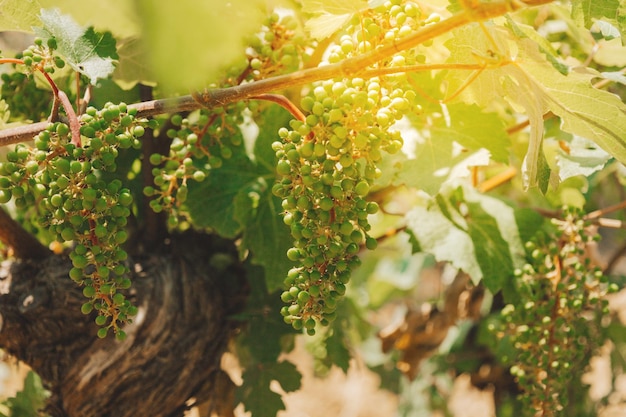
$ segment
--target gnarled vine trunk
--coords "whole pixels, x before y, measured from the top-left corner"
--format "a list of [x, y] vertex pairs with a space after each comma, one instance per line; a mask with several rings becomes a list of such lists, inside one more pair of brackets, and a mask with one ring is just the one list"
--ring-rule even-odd
[[67, 276], [71, 263], [66, 257], [53, 255], [41, 259], [5, 262], [0, 273], [0, 346], [36, 370], [52, 394], [47, 411], [54, 416], [74, 417], [181, 416], [193, 397], [198, 404], [210, 400], [216, 380], [223, 377], [220, 368], [220, 359], [235, 325], [228, 318], [238, 307], [243, 275], [233, 243], [209, 236], [190, 234], [173, 239], [160, 253], [133, 260], [133, 286], [130, 293], [140, 312], [126, 328], [127, 338], [122, 343], [111, 338], [97, 339], [93, 316], [83, 316], [79, 308], [86, 300], [79, 289]]

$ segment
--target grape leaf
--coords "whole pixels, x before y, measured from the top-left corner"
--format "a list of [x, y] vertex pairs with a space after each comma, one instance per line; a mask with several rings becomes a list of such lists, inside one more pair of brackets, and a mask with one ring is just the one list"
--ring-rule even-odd
[[139, 38], [134, 37], [123, 40], [120, 44], [118, 50], [119, 58], [119, 62], [113, 74], [113, 78], [122, 88], [129, 89], [139, 83], [153, 86], [156, 84], [152, 73], [149, 66], [146, 52]]
[[626, 5], [623, 1], [617, 0], [572, 0], [572, 17], [581, 25], [590, 28], [596, 19], [602, 19], [612, 24], [617, 26], [621, 34], [622, 42], [626, 42]]
[[40, 24], [39, 16], [39, 11], [41, 7], [38, 0], [27, 1], [21, 0], [0, 0], [0, 31], [18, 31], [31, 32], [33, 26]]
[[314, 38], [321, 39], [328, 37], [348, 22], [353, 15], [368, 8], [374, 8], [384, 3], [384, 0], [302, 0], [302, 11], [316, 16], [307, 20], [305, 26]]
[[350, 364], [351, 355], [347, 345], [348, 336], [345, 331], [344, 321], [338, 320], [333, 323], [332, 330], [329, 335], [325, 340], [327, 354], [325, 364], [329, 367], [336, 364], [343, 372], [347, 374]]
[[602, 169], [611, 158], [611, 156], [592, 142], [584, 138], [575, 135], [572, 140], [568, 143], [569, 152], [561, 152], [558, 158], [559, 176], [562, 181], [568, 178], [578, 175], [588, 176]]
[[294, 264], [286, 258], [286, 252], [292, 245], [293, 240], [288, 227], [283, 223], [279, 214], [282, 210], [281, 200], [271, 195], [271, 185], [275, 182], [275, 173], [276, 157], [270, 145], [278, 139], [278, 128], [287, 126], [292, 117], [289, 112], [278, 106], [271, 106], [262, 113], [258, 123], [259, 134], [255, 142], [253, 151], [258, 173], [261, 177], [264, 188], [258, 195], [259, 199], [257, 207], [253, 207], [249, 204], [242, 204], [235, 214], [237, 219], [246, 226], [244, 230], [243, 243], [254, 254], [253, 262], [264, 267], [266, 282], [269, 292], [282, 288], [284, 279], [288, 271]]
[[[559, 116], [563, 122], [562, 129], [570, 133], [590, 139], [621, 162], [626, 163], [626, 107], [617, 96], [594, 88], [591, 84], [594, 74], [571, 71], [568, 75], [561, 74], [546, 59], [534, 41], [529, 38], [518, 38], [504, 28], [490, 27], [489, 32], [496, 43], [498, 56], [507, 57], [496, 65], [494, 60], [485, 62], [494, 65], [481, 72], [472, 83], [460, 94], [463, 99], [484, 106], [490, 105], [504, 97], [516, 106], [525, 109], [530, 121], [529, 147], [523, 165], [524, 180], [527, 187], [538, 186], [545, 192], [550, 175], [543, 151], [543, 117], [549, 110]], [[450, 62], [476, 63], [478, 57], [495, 48], [478, 25], [469, 25], [456, 31], [455, 36], [446, 44], [451, 52]], [[466, 73], [458, 70], [458, 74], [451, 74], [450, 81], [453, 86], [461, 86], [465, 84]]]
[[224, 160], [222, 166], [217, 169], [213, 169], [204, 181], [200, 183], [190, 182], [189, 187], [189, 195], [186, 203], [194, 225], [198, 227], [210, 227], [223, 236], [229, 238], [235, 237], [242, 230], [242, 225], [235, 217], [236, 207], [234, 202], [241, 190], [256, 182], [258, 177], [254, 164], [248, 159], [242, 147], [237, 147], [233, 152], [232, 158]]
[[[280, 200], [271, 194], [271, 190], [267, 186], [264, 193], [260, 197], [258, 205], [250, 215], [243, 233], [243, 243], [254, 255], [253, 262], [264, 267], [267, 286], [270, 291], [282, 288], [284, 280], [288, 271], [294, 264], [286, 258], [286, 252], [292, 245], [293, 240], [288, 229], [283, 222], [279, 214], [281, 210]], [[237, 211], [237, 218], [243, 220], [242, 214]]]
[[451, 137], [468, 151], [477, 151], [483, 148], [489, 151], [493, 160], [497, 162], [508, 162], [510, 141], [505, 129], [501, 118], [495, 113], [487, 113], [483, 111], [476, 105], [468, 105], [461, 103], [456, 103], [447, 106], [448, 122], [443, 124], [445, 118], [432, 127], [434, 142], [438, 142], [445, 137]]
[[240, 314], [247, 323], [246, 329], [237, 340], [238, 349], [243, 349], [247, 352], [240, 356], [250, 363], [242, 363], [247, 367], [256, 363], [275, 362], [281, 353], [290, 350], [285, 348], [286, 342], [297, 332], [290, 326], [286, 326], [278, 310], [285, 304], [281, 301], [279, 292], [268, 293], [263, 277], [264, 271], [262, 267], [248, 262], [245, 265], [247, 269], [247, 276], [255, 278], [249, 280], [250, 292], [244, 312]]
[[[497, 121], [492, 115], [481, 113], [477, 107], [460, 104], [451, 106], [447, 116], [433, 114], [427, 122], [421, 126], [415, 126], [420, 131], [415, 143], [415, 157], [402, 161], [393, 183], [398, 186], [402, 184], [423, 190], [432, 195], [436, 194], [445, 182], [469, 176], [469, 166], [488, 165], [490, 153], [487, 148], [494, 152], [499, 160], [506, 160], [508, 141], [501, 122]], [[424, 123], [422, 120], [414, 123]], [[476, 118], [471, 121], [470, 117]]]
[[114, 70], [113, 61], [118, 58], [116, 50], [116, 42], [110, 32], [98, 33], [92, 27], [85, 29], [73, 20], [70, 16], [61, 14], [58, 9], [42, 9], [40, 16], [44, 28], [35, 28], [35, 33], [44, 39], [53, 38], [57, 41], [57, 51], [72, 68], [88, 77], [93, 85], [100, 79], [107, 78]]
[[454, 266], [467, 272], [475, 283], [482, 280], [490, 291], [497, 292], [502, 286], [515, 267], [521, 265], [524, 255], [523, 248], [516, 225], [513, 209], [497, 199], [481, 194], [472, 189], [459, 186], [455, 188], [447, 187], [426, 205], [416, 207], [407, 214], [407, 224], [422, 250], [434, 255], [438, 261], [448, 261]]
[[245, 409], [250, 412], [252, 417], [264, 417], [275, 416], [278, 411], [286, 409], [280, 395], [270, 389], [270, 383], [275, 380], [280, 383], [284, 391], [291, 392], [300, 388], [301, 384], [301, 375], [293, 364], [287, 361], [280, 362], [260, 363], [246, 369], [242, 374], [243, 384], [236, 390], [236, 400], [244, 404]]

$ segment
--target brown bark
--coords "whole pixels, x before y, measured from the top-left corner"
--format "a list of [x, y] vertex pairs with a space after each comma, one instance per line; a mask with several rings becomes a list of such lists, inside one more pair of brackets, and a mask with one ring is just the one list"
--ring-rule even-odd
[[125, 327], [128, 337], [122, 343], [109, 338], [102, 340], [95, 336], [97, 328], [91, 317], [81, 315], [80, 306], [85, 300], [77, 286], [66, 276], [71, 265], [65, 257], [51, 256], [43, 260], [30, 260], [4, 264], [0, 276], [0, 312], [2, 320], [0, 331], [0, 346], [32, 367], [40, 376], [52, 394], [47, 412], [56, 417], [157, 416], [170, 417], [181, 416], [193, 397], [200, 403], [211, 399], [213, 388], [223, 376], [219, 369], [220, 359], [235, 325], [227, 317], [239, 308], [236, 294], [242, 294], [243, 273], [237, 261], [237, 253], [231, 242], [208, 236], [188, 235], [175, 239], [158, 255], [133, 260], [134, 282], [130, 295], [140, 310], [133, 322]]
[[50, 255], [50, 251], [37, 240], [34, 236], [29, 233], [4, 210], [0, 206], [0, 242], [10, 247], [13, 251], [14, 256], [20, 259], [41, 259]]

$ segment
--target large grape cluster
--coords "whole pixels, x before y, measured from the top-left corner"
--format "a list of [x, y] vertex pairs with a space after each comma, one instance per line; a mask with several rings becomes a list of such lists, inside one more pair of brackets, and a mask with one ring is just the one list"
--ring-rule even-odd
[[529, 415], [558, 416], [568, 403], [568, 390], [573, 381], [580, 379], [591, 356], [602, 343], [601, 325], [600, 321], [607, 309], [606, 293], [614, 290], [600, 269], [592, 265], [586, 249], [591, 237], [579, 210], [566, 208], [562, 219], [553, 219], [554, 229], [548, 234], [540, 233], [534, 241], [527, 243], [528, 263], [516, 272], [517, 293], [521, 302], [507, 305], [502, 311], [501, 327], [490, 325], [513, 349], [514, 357], [505, 354], [502, 361], [513, 364], [510, 371], [523, 391], [522, 398], [526, 403]]
[[131, 212], [133, 197], [120, 180], [103, 181], [101, 173], [115, 171], [119, 149], [140, 146], [139, 138], [150, 123], [146, 119], [136, 120], [134, 111], [121, 104], [108, 103], [101, 111], [90, 107], [80, 118], [81, 146], [73, 143], [69, 125], [60, 122], [52, 123], [34, 138], [34, 148], [21, 144], [7, 154], [7, 161], [0, 164], [0, 203], [5, 203], [12, 199], [18, 209], [37, 208], [40, 227], [45, 228], [58, 242], [74, 242], [69, 257], [73, 266], [69, 273], [71, 279], [83, 286], [83, 293], [89, 299], [81, 309], [86, 314], [97, 310], [96, 323], [100, 326], [98, 337], [105, 337], [111, 328], [119, 339], [126, 337], [120, 325], [136, 314], [136, 309], [121, 291], [131, 287], [126, 264], [127, 254], [122, 247], [128, 237], [126, 230], [127, 219]]
[[[370, 227], [368, 216], [378, 211], [378, 205], [365, 199], [381, 172], [378, 166], [385, 152], [392, 154], [399, 151], [404, 144], [400, 132], [393, 125], [407, 113], [420, 111], [415, 102], [415, 93], [406, 88], [406, 79], [394, 75], [366, 78], [344, 78], [325, 81], [314, 84], [309, 95], [302, 98], [301, 107], [307, 115], [304, 120], [292, 120], [289, 129], [283, 127], [279, 132], [280, 140], [272, 144], [278, 159], [276, 170], [280, 178], [273, 188], [274, 194], [282, 199], [283, 221], [290, 229], [295, 245], [286, 253], [289, 259], [299, 264], [288, 272], [282, 299], [287, 304], [281, 311], [285, 320], [297, 329], [305, 328], [308, 334], [315, 334], [316, 323], [326, 325], [334, 319], [337, 302], [345, 293], [351, 270], [359, 264], [358, 253], [363, 246], [373, 250], [377, 244], [376, 239], [369, 235]], [[382, 9], [370, 12], [362, 21], [356, 18], [337, 44], [329, 48], [329, 61], [334, 62], [364, 52], [397, 38], [403, 34], [394, 26], [404, 13], [403, 23], [409, 19], [407, 13], [416, 18], [418, 10], [412, 2], [400, 6], [388, 1]], [[390, 65], [406, 65], [411, 53], [395, 55]], [[417, 25], [417, 19], [410, 18]]]

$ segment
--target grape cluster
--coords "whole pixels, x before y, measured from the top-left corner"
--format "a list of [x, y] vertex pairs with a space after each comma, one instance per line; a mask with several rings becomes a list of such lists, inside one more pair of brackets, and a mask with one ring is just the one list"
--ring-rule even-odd
[[151, 208], [156, 212], [166, 211], [171, 214], [168, 218], [169, 225], [174, 228], [179, 222], [178, 210], [186, 200], [188, 192], [188, 180], [194, 180], [200, 182], [206, 178], [211, 169], [221, 167], [224, 160], [232, 158], [234, 148], [242, 145], [243, 137], [238, 125], [242, 123], [241, 111], [245, 103], [237, 103], [228, 108], [204, 109], [192, 113], [184, 117], [177, 113], [170, 118], [171, 126], [166, 132], [167, 136], [172, 140], [168, 156], [155, 153], [150, 156], [150, 161], [153, 166], [154, 186], [148, 186], [144, 188], [144, 194], [149, 197], [154, 197], [150, 202]]
[[37, 37], [34, 40], [32, 45], [22, 52], [22, 60], [24, 61], [24, 65], [32, 72], [36, 69], [46, 73], [54, 73], [57, 68], [63, 68], [65, 65], [65, 61], [58, 55], [54, 53], [57, 48], [57, 43], [54, 37], [49, 38], [45, 41], [41, 38]]
[[523, 392], [521, 398], [525, 402], [530, 415], [556, 416], [561, 414], [569, 399], [568, 391], [572, 381], [580, 379], [591, 356], [602, 343], [601, 325], [600, 320], [607, 311], [606, 293], [615, 290], [601, 270], [592, 265], [585, 249], [591, 238], [580, 211], [566, 207], [562, 219], [553, 219], [554, 228], [549, 234], [539, 233], [534, 241], [527, 243], [528, 263], [516, 273], [517, 293], [520, 299], [519, 303], [506, 305], [501, 314], [501, 326], [492, 324], [490, 330], [495, 332], [513, 348], [514, 358], [506, 355], [502, 358], [505, 363], [513, 363], [510, 370]]
[[89, 299], [81, 308], [85, 314], [97, 310], [96, 323], [100, 326], [98, 337], [105, 337], [111, 328], [118, 339], [124, 339], [125, 333], [119, 326], [136, 314], [136, 309], [121, 291], [130, 288], [129, 270], [126, 265], [127, 253], [122, 247], [128, 237], [126, 230], [127, 219], [131, 212], [133, 197], [120, 180], [104, 181], [101, 177], [103, 172], [116, 171], [116, 158], [120, 149], [140, 146], [139, 138], [151, 123], [144, 119], [135, 119], [135, 110], [127, 109], [125, 104], [107, 103], [101, 111], [90, 107], [80, 118], [81, 145], [72, 144], [70, 128], [62, 122], [52, 123], [34, 138], [34, 148], [21, 144], [7, 154], [7, 161], [0, 164], [0, 204], [13, 199], [16, 208], [36, 207], [39, 211], [39, 226], [47, 230], [59, 242], [74, 242], [69, 255], [73, 266], [69, 273], [71, 279], [83, 286], [83, 293]]
[[[294, 245], [286, 254], [289, 259], [299, 264], [288, 272], [282, 299], [287, 305], [281, 311], [285, 321], [297, 329], [305, 328], [308, 334], [315, 334], [316, 323], [326, 325], [334, 319], [338, 299], [344, 295], [351, 271], [359, 264], [358, 253], [362, 246], [372, 250], [377, 244], [376, 239], [368, 235], [370, 228], [368, 216], [378, 211], [378, 204], [366, 200], [374, 181], [382, 174], [378, 167], [384, 152], [392, 154], [399, 151], [403, 145], [401, 134], [393, 125], [407, 113], [420, 112], [415, 97], [403, 76], [392, 75], [368, 78], [345, 78], [325, 81], [314, 84], [309, 95], [302, 98], [301, 107], [307, 115], [304, 120], [292, 120], [289, 129], [283, 127], [279, 132], [280, 140], [272, 144], [278, 159], [276, 168], [279, 178], [273, 189], [274, 194], [282, 199], [283, 222], [290, 227]], [[386, 2], [384, 6], [354, 20], [337, 43], [329, 48], [329, 62], [335, 62], [359, 54], [403, 36], [408, 29], [399, 30], [396, 26], [400, 21], [412, 28], [418, 24], [418, 10], [413, 3]], [[397, 55], [383, 65], [402, 66], [415, 62], [412, 51]]]
[[2, 83], [0, 91], [1, 96], [8, 104], [13, 119], [32, 119], [38, 121], [46, 118], [50, 110], [49, 105], [51, 92], [37, 86], [34, 76], [35, 72], [52, 73], [65, 66], [64, 60], [55, 53], [57, 46], [55, 38], [50, 38], [45, 41], [41, 38], [35, 38], [34, 43], [21, 53], [18, 58], [22, 59], [25, 73], [15, 71], [2, 73], [1, 78]]
[[249, 49], [247, 53], [252, 77], [254, 79], [264, 78], [270, 75], [291, 72], [298, 69], [305, 53], [305, 39], [297, 21], [295, 17], [289, 14], [280, 15], [274, 12], [268, 18], [263, 27], [262, 31], [249, 37], [248, 42]]

